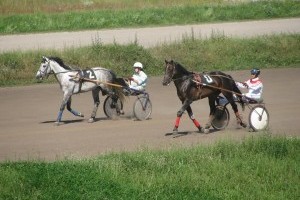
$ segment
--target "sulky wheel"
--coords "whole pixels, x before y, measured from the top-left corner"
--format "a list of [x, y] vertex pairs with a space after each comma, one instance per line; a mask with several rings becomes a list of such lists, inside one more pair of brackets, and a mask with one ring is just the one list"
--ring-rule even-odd
[[103, 109], [106, 116], [111, 119], [116, 119], [120, 114], [120, 110], [124, 109], [123, 108], [123, 104], [122, 102], [118, 97], [116, 101], [113, 101], [113, 98], [111, 96], [107, 96], [107, 97], [104, 102]]
[[262, 105], [255, 105], [251, 110], [249, 114], [249, 123], [251, 128], [255, 131], [260, 131], [268, 128], [269, 122], [269, 114], [265, 107]]
[[228, 125], [229, 124], [230, 116], [229, 112], [227, 108], [223, 106], [217, 106], [214, 114], [214, 118], [211, 123], [212, 127], [217, 130], [221, 130], [226, 128]]
[[150, 100], [147, 96], [141, 96], [136, 99], [134, 103], [133, 110], [134, 116], [139, 120], [146, 120], [150, 118], [152, 111], [152, 104]]

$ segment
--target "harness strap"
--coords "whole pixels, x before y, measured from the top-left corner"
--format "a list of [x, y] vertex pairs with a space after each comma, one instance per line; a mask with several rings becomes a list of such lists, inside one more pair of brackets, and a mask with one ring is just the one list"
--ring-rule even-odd
[[84, 81], [90, 82], [98, 85], [100, 84], [104, 84], [116, 87], [120, 87], [121, 88], [126, 87], [118, 84], [117, 84], [106, 82], [101, 81], [97, 80], [90, 79], [82, 77], [78, 77], [77, 75], [73, 76], [75, 75], [69, 75], [71, 78], [75, 80], [79, 78], [79, 80]]
[[199, 86], [201, 86], [200, 82], [201, 84], [202, 82], [201, 77], [199, 73], [193, 73], [193, 80], [196, 84], [196, 86], [199, 90]]
[[187, 79], [193, 76], [193, 74], [189, 75], [187, 75], [182, 77], [173, 79], [172, 77], [171, 81], [181, 80], [182, 78], [182, 80]]
[[77, 74], [79, 75], [79, 88], [78, 92], [80, 93], [82, 88], [83, 78], [82, 80], [83, 75], [83, 71], [81, 70], [79, 70]]
[[243, 96], [243, 95], [230, 90], [225, 89], [223, 88], [210, 85], [195, 81], [196, 80], [191, 80], [197, 84], [204, 86], [210, 87], [216, 89], [222, 90], [228, 92], [230, 92], [234, 94], [239, 96]]

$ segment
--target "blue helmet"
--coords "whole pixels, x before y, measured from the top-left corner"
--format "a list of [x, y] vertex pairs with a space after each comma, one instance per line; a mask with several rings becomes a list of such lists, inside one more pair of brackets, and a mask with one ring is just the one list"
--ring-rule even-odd
[[253, 68], [251, 71], [251, 75], [255, 75], [257, 78], [260, 74], [260, 70], [256, 68]]

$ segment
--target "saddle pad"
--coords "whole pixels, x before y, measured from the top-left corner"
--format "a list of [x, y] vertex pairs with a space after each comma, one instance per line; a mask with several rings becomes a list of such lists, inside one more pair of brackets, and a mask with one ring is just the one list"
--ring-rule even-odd
[[194, 80], [199, 83], [206, 85], [212, 84], [213, 83], [213, 79], [207, 74], [194, 74]]
[[81, 76], [84, 78], [91, 79], [92, 80], [96, 80], [97, 78], [95, 74], [94, 70], [88, 69], [86, 70], [82, 70]]
[[207, 74], [201, 74], [201, 77], [202, 83], [208, 85], [213, 83], [213, 79]]

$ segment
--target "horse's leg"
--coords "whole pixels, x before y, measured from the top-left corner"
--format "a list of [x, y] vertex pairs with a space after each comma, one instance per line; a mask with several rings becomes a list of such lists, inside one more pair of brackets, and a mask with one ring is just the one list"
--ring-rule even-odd
[[198, 128], [199, 132], [209, 133], [202, 127], [201, 127], [200, 123], [196, 120], [194, 116], [190, 105], [189, 105], [186, 110], [187, 110], [188, 114], [190, 118], [193, 122], [196, 127]]
[[73, 115], [81, 117], [85, 117], [84, 116], [81, 112], [78, 112], [72, 109], [71, 107], [72, 97], [70, 96], [69, 100], [67, 102], [67, 110], [71, 112]]
[[239, 114], [238, 107], [234, 100], [234, 99], [233, 95], [224, 95], [227, 99], [231, 105], [234, 112], [236, 116], [237, 124], [238, 124], [245, 128], [247, 127], [247, 123], [244, 121], [241, 114]]
[[214, 115], [216, 108], [215, 102], [217, 97], [219, 94], [215, 94], [217, 95], [213, 95], [208, 97], [210, 109], [209, 119], [207, 123], [205, 125], [205, 131], [206, 129], [208, 130], [211, 126], [211, 124], [214, 118]]
[[114, 92], [111, 96], [112, 100], [113, 101], [115, 106], [116, 106], [116, 110], [117, 114], [124, 115], [125, 114], [123, 110], [119, 107], [118, 101], [119, 99], [118, 94], [117, 96]]
[[59, 125], [61, 121], [63, 112], [67, 103], [69, 100], [69, 98], [72, 96], [68, 93], [64, 93], [63, 101], [62, 102], [60, 107], [60, 111], [59, 111], [57, 119], [55, 123], [57, 125]]
[[93, 89], [92, 92], [94, 103], [94, 107], [92, 112], [91, 115], [90, 119], [88, 121], [89, 123], [93, 123], [95, 121], [95, 117], [98, 109], [98, 107], [100, 103], [99, 95], [100, 89], [98, 86], [97, 88]]
[[175, 121], [175, 125], [173, 129], [173, 132], [176, 132], [174, 133], [178, 132], [178, 129], [180, 122], [181, 117], [184, 112], [187, 108], [192, 102], [192, 100], [185, 99], [187, 100], [183, 101], [183, 104], [180, 110], [177, 112], [177, 116]]

